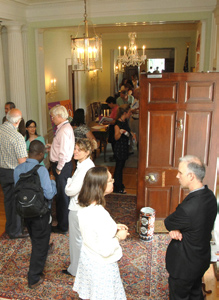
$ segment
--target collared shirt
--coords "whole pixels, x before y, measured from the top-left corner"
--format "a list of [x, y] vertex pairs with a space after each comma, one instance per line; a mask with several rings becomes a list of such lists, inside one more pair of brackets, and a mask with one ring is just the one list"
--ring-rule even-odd
[[[26, 128], [25, 123], [23, 118], [22, 118], [19, 124], [17, 131], [20, 132], [24, 137], [26, 133]], [[2, 122], [2, 124], [7, 121], [6, 116], [4, 116]]]
[[67, 183], [65, 188], [65, 192], [67, 196], [70, 196], [69, 210], [76, 211], [80, 208], [79, 204], [78, 203], [78, 196], [82, 187], [85, 175], [89, 169], [95, 166], [92, 160], [88, 157], [88, 158], [81, 162], [81, 164], [78, 160], [77, 165], [77, 167], [75, 171], [73, 176], [70, 178], [68, 178]]
[[[44, 197], [49, 200], [50, 200], [54, 197], [57, 192], [56, 186], [56, 182], [54, 180], [50, 180], [49, 173], [47, 169], [43, 166], [41, 166], [37, 171], [39, 175], [41, 184], [42, 189], [43, 187]], [[35, 159], [32, 159], [28, 158], [25, 162], [17, 166], [14, 171], [14, 179], [15, 185], [19, 179], [19, 175], [23, 173], [26, 173], [32, 169], [36, 165], [40, 163]]]
[[124, 104], [130, 104], [131, 106], [132, 102], [133, 104], [134, 98], [132, 95], [128, 95], [128, 101], [125, 101], [123, 98], [119, 97], [116, 99], [116, 103], [120, 106]]
[[1, 168], [10, 169], [14, 169], [18, 164], [18, 159], [27, 157], [26, 145], [24, 137], [19, 133], [12, 123], [6, 121], [4, 124], [0, 125], [0, 166]]
[[57, 127], [56, 133], [51, 146], [50, 155], [50, 160], [53, 162], [58, 162], [57, 167], [58, 170], [62, 170], [65, 164], [66, 163], [71, 161], [73, 154], [75, 143], [75, 139], [72, 127], [68, 121], [65, 121], [60, 124]]
[[202, 187], [191, 191], [189, 192], [191, 193], [195, 192], [199, 190], [205, 189], [205, 188], [204, 184]]

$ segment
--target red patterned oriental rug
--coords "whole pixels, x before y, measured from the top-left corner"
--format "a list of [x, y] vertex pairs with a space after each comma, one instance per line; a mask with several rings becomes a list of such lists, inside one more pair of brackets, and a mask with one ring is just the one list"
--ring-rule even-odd
[[[106, 197], [108, 210], [116, 222], [123, 223], [129, 226], [130, 236], [127, 240], [122, 242], [123, 256], [119, 263], [120, 271], [128, 300], [159, 299], [168, 300], [168, 290], [167, 273], [165, 269], [165, 254], [169, 239], [168, 234], [155, 234], [152, 242], [147, 242], [140, 240], [136, 230], [136, 197], [132, 196], [116, 195], [109, 195]], [[55, 250], [52, 254], [48, 256], [44, 271], [46, 280], [35, 290], [29, 289], [27, 285], [27, 277], [31, 248], [30, 238], [24, 239], [10, 240], [5, 233], [0, 238], [0, 297], [5, 299], [42, 300], [40, 299], [52, 300], [59, 299], [66, 300], [70, 299], [75, 300], [79, 298], [72, 290], [74, 279], [75, 278], [62, 274], [61, 270], [66, 268], [69, 262], [68, 235], [60, 235], [52, 233], [51, 238], [55, 245]]]

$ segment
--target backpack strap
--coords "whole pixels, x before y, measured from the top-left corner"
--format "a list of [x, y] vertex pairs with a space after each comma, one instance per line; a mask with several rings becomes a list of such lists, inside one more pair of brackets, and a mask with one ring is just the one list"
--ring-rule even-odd
[[43, 166], [39, 164], [36, 165], [28, 172], [32, 171], [30, 172], [34, 172], [36, 169], [36, 171], [41, 167]]
[[23, 178], [28, 177], [35, 172], [41, 167], [43, 166], [39, 164], [36, 165], [29, 171], [25, 173], [22, 173], [18, 176]]

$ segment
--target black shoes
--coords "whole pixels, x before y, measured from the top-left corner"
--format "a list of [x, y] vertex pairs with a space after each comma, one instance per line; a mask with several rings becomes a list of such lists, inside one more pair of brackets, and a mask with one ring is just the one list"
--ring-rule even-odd
[[67, 234], [68, 232], [69, 231], [64, 231], [60, 230], [57, 226], [52, 226], [52, 232], [60, 234]]
[[71, 273], [69, 273], [67, 269], [66, 269], [62, 270], [62, 272], [63, 274], [73, 276]]
[[43, 273], [41, 276], [40, 274], [40, 279], [37, 283], [30, 285], [32, 284], [28, 284], [28, 287], [31, 289], [35, 289], [36, 288], [41, 284], [42, 284], [45, 278], [45, 276]]
[[123, 190], [116, 191], [118, 190], [114, 190], [113, 193], [115, 193], [126, 194], [127, 192], [126, 191], [122, 189]]
[[16, 236], [10, 236], [10, 239], [16, 239], [21, 238], [25, 238], [29, 237], [29, 233], [22, 233], [24, 234], [20, 234]]

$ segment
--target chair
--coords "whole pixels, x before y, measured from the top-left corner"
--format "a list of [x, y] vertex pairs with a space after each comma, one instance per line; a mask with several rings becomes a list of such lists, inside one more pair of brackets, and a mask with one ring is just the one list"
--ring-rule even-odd
[[95, 121], [97, 117], [98, 118], [101, 114], [101, 103], [99, 102], [94, 102], [90, 104], [91, 113], [92, 117], [92, 121]]
[[[96, 119], [101, 115], [102, 111], [104, 111], [105, 107], [102, 107], [102, 106], [101, 102], [94, 102], [90, 104], [87, 109], [86, 120], [87, 125], [92, 128], [92, 125], [95, 124]], [[99, 149], [101, 153], [103, 147], [104, 153], [104, 159], [106, 162], [106, 148], [108, 140], [108, 129], [105, 130], [92, 130], [92, 132], [96, 139], [98, 144], [98, 147], [94, 152], [93, 158], [95, 159], [97, 155], [97, 150]], [[109, 109], [108, 105], [106, 103], [106, 107]], [[91, 118], [88, 117], [90, 117], [91, 114]]]

